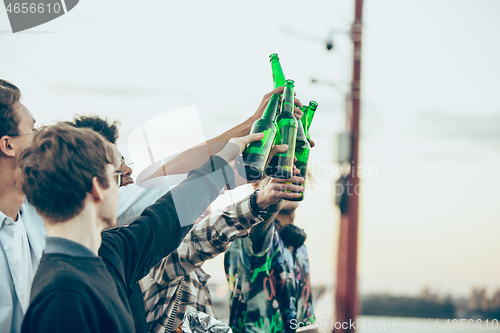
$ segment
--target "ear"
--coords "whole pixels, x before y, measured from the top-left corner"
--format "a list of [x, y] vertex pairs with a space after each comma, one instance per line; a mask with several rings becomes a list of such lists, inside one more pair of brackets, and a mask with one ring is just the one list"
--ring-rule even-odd
[[0, 151], [3, 155], [13, 157], [17, 156], [16, 155], [15, 150], [14, 150], [12, 137], [5, 135], [0, 140]]
[[92, 187], [91, 194], [93, 197], [96, 203], [102, 202], [104, 199], [104, 194], [103, 192], [104, 190], [101, 185], [97, 177], [95, 175], [92, 179]]

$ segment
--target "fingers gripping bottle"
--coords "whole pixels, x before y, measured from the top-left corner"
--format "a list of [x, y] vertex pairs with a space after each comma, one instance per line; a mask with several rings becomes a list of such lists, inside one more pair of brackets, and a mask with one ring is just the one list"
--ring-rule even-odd
[[238, 173], [244, 178], [251, 182], [260, 180], [263, 175], [265, 166], [274, 142], [277, 130], [277, 128], [274, 122], [279, 105], [280, 98], [279, 94], [273, 94], [270, 99], [262, 117], [253, 124], [250, 133], [264, 133], [264, 136], [261, 140], [252, 142], [248, 144], [242, 154], [244, 162], [238, 165]]
[[294, 80], [286, 80], [282, 101], [281, 112], [276, 119], [277, 132], [274, 145], [288, 144], [288, 150], [282, 153], [278, 153], [273, 157], [265, 171], [266, 175], [273, 178], [288, 179], [293, 175], [293, 165], [298, 123], [293, 113], [294, 105]]

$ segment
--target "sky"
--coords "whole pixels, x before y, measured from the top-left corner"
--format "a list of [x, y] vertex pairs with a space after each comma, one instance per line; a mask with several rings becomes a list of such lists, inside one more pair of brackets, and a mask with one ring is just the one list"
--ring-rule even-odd
[[[295, 80], [297, 96], [304, 103], [314, 100], [320, 104], [311, 128], [316, 145], [311, 154], [311, 168], [315, 170], [316, 186], [299, 208], [296, 223], [307, 231], [312, 285], [334, 286], [340, 211], [334, 206], [333, 185], [338, 175], [336, 134], [345, 129], [344, 95], [351, 76], [351, 43], [347, 32], [353, 17], [354, 1], [212, 1], [190, 0], [180, 2], [149, 0], [81, 0], [75, 8], [60, 18], [24, 32], [12, 34], [5, 11], [0, 10], [0, 77], [10, 80], [21, 88], [24, 102], [39, 123], [49, 124], [72, 118], [74, 114], [96, 114], [121, 121], [119, 147], [124, 155], [133, 152], [129, 148], [138, 142], [130, 134], [142, 123], [156, 123], [156, 132], [171, 133], [174, 129], [185, 128], [184, 137], [192, 138], [188, 129], [173, 121], [150, 121], [169, 112], [186, 115], [180, 108], [197, 109], [196, 128], [203, 138], [211, 138], [252, 116], [265, 93], [273, 89], [268, 55], [278, 53], [286, 76]], [[485, 287], [489, 294], [500, 288], [500, 268], [498, 264], [500, 224], [498, 198], [500, 151], [500, 47], [498, 43], [500, 3], [494, 0], [461, 1], [457, 0], [366, 0], [364, 7], [362, 64], [361, 165], [370, 171], [362, 179], [358, 277], [360, 293], [379, 292], [418, 294], [427, 285], [438, 293], [468, 296], [472, 287]], [[216, 283], [224, 283], [220, 257], [208, 264], [206, 269]], [[334, 50], [326, 50], [325, 41], [332, 30]], [[136, 175], [144, 161], [143, 157], [135, 159]]]

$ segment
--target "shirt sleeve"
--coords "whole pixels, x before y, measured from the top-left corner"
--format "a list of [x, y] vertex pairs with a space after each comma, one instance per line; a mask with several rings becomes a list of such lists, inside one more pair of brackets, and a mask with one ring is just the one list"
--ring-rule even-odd
[[132, 222], [140, 216], [144, 209], [153, 204], [161, 197], [166, 194], [169, 190], [173, 188], [187, 177], [187, 173], [183, 175], [178, 175], [162, 177], [158, 177], [153, 179], [144, 181], [139, 184], [132, 184], [124, 187], [120, 187], [120, 193], [117, 214], [116, 213], [117, 225], [126, 225]]
[[255, 216], [250, 208], [250, 195], [226, 209], [214, 212], [208, 216], [202, 221], [194, 226], [192, 230], [186, 235], [181, 244], [177, 249], [165, 258], [160, 261], [149, 273], [150, 278], [158, 284], [167, 284], [176, 279], [186, 275], [202, 266], [205, 261], [211, 259], [224, 252], [228, 249], [233, 240], [249, 236], [247, 231], [254, 225], [264, 220], [259, 216]]
[[217, 196], [222, 188], [234, 175], [232, 168], [221, 158], [213, 155], [204, 165], [191, 171], [187, 179], [159, 199], [155, 203], [144, 210], [140, 217], [127, 226], [122, 226], [118, 228], [107, 230], [102, 233], [102, 243], [98, 254], [123, 277], [126, 285], [131, 286], [147, 274], [154, 265], [177, 248], [196, 220]]

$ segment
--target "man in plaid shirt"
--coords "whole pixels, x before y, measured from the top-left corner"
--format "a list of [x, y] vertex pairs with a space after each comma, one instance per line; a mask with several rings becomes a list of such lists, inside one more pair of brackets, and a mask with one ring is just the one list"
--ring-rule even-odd
[[[234, 240], [247, 237], [252, 226], [264, 221], [275, 218], [279, 201], [267, 207], [265, 211], [260, 210], [256, 204], [261, 196], [267, 192], [272, 194], [276, 201], [285, 197], [293, 197], [296, 193], [282, 192], [285, 186], [284, 182], [299, 184], [301, 177], [295, 176], [289, 180], [273, 179], [260, 192], [256, 191], [223, 211], [217, 211], [207, 217], [193, 228], [185, 237], [180, 246], [157, 265], [140, 282], [144, 297], [149, 331], [155, 333], [172, 332], [182, 321], [186, 311], [201, 311], [215, 317], [211, 302], [208, 288], [206, 283], [209, 276], [200, 268], [204, 262], [226, 251]], [[296, 188], [290, 188], [293, 192]]]

